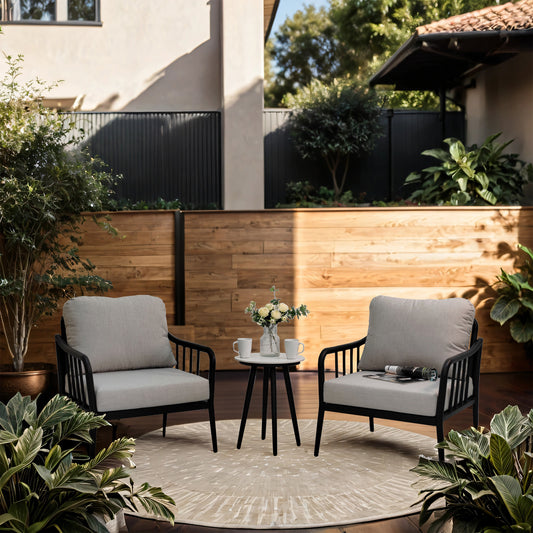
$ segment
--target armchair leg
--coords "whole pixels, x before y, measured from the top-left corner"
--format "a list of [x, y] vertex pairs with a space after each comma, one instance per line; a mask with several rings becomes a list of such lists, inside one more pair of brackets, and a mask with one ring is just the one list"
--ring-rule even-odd
[[167, 436], [166, 435], [167, 419], [167, 412], [163, 413], [163, 417], [162, 432], [163, 437]]
[[[443, 422], [441, 419], [437, 424], [436, 428], [437, 430], [437, 443], [444, 441], [444, 437]], [[444, 462], [444, 450], [439, 448], [438, 451], [438, 457], [440, 462]]]
[[90, 436], [92, 440], [92, 442], [87, 444], [87, 453], [89, 457], [94, 458], [96, 454], [96, 437], [97, 431], [97, 429], [90, 430]]
[[217, 439], [216, 430], [215, 417], [213, 400], [210, 398], [208, 407], [211, 433], [213, 452], [217, 453], [218, 449], [217, 444]]
[[314, 455], [316, 458], [319, 454], [320, 443], [321, 439], [321, 435], [323, 426], [324, 414], [324, 408], [320, 405], [317, 420], [317, 425], [315, 443], [314, 451]]
[[476, 398], [475, 402], [472, 408], [473, 410], [473, 427], [478, 429], [479, 425], [479, 398]]
[[369, 428], [370, 432], [374, 432], [374, 417], [369, 417]]

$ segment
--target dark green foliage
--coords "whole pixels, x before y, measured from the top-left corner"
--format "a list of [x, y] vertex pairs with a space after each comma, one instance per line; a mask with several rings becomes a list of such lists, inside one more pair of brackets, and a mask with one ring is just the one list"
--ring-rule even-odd
[[78, 444], [91, 442], [90, 430], [109, 425], [104, 418], [82, 410], [66, 397], [57, 395], [38, 412], [37, 401], [17, 394], [6, 404], [0, 403], [0, 531], [31, 533], [59, 531], [64, 533], [85, 532], [107, 533], [108, 531], [96, 517], [109, 521], [121, 510], [126, 509], [137, 511], [140, 507], [144, 510], [173, 522], [173, 515], [168, 506], [175, 503], [159, 488], [145, 483], [138, 488], [134, 488], [129, 469], [133, 467], [134, 439], [122, 438], [114, 441], [91, 459], [76, 452]]
[[146, 201], [142, 200], [133, 202], [135, 201], [124, 199], [110, 199], [104, 204], [103, 208], [104, 210], [115, 211], [143, 210], [180, 210], [185, 209], [186, 206], [178, 199], [167, 201], [162, 198], [158, 198], [157, 200], [151, 201]]
[[[278, 107], [286, 94], [293, 94], [316, 79], [328, 83], [340, 75], [340, 68], [338, 48], [335, 38], [335, 28], [325, 8], [317, 9], [313, 6], [308, 5], [297, 11], [292, 18], [287, 18], [276, 33], [275, 39], [271, 39], [267, 45], [266, 67], [265, 107]], [[275, 75], [270, 71], [270, 60], [276, 63]]]
[[533, 180], [533, 166], [519, 159], [517, 154], [503, 152], [512, 141], [503, 144], [495, 141], [502, 133], [498, 133], [487, 138], [481, 146], [473, 145], [467, 149], [460, 140], [450, 138], [444, 141], [449, 147], [448, 151], [441, 149], [426, 150], [421, 154], [436, 158], [439, 164], [425, 169], [420, 173], [412, 173], [405, 179], [405, 184], [418, 184], [418, 189], [408, 198], [414, 202], [432, 205], [494, 205], [498, 204], [509, 205], [518, 204], [523, 196], [523, 186]]
[[[318, 10], [311, 6], [306, 6], [284, 22], [267, 43], [265, 105], [273, 107], [280, 106], [286, 94], [293, 94], [313, 80], [328, 84], [334, 79], [348, 76], [364, 84], [396, 51], [413, 33], [418, 26], [459, 14], [479, 9], [494, 4], [494, 0], [449, 0], [437, 2], [433, 0], [330, 0], [330, 6]], [[389, 100], [386, 106], [394, 108], [438, 109], [439, 96], [427, 91], [387, 91]]]
[[364, 199], [365, 193], [361, 193], [358, 203], [354, 197], [352, 191], [348, 190], [341, 195], [338, 201], [335, 200], [335, 191], [324, 186], [321, 186], [317, 189], [307, 181], [300, 181], [296, 182], [290, 182], [286, 184], [286, 197], [287, 203], [276, 207], [332, 207], [355, 206], [360, 205]]
[[8, 72], [0, 84], [0, 318], [16, 371], [22, 370], [32, 326], [45, 314], [50, 314], [56, 307], [59, 300], [78, 291], [105, 291], [112, 285], [95, 274], [92, 262], [79, 256], [80, 226], [84, 219], [82, 213], [89, 210], [101, 210], [114, 179], [102, 170], [97, 160], [75, 150], [74, 146], [79, 139], [73, 134], [75, 125], [41, 104], [41, 92], [49, 88], [37, 79], [21, 86], [18, 80], [21, 73], [21, 57], [14, 59], [8, 57]]
[[336, 200], [340, 199], [345, 183], [351, 156], [358, 156], [372, 150], [377, 139], [382, 134], [380, 120], [381, 111], [378, 99], [374, 92], [360, 88], [347, 80], [335, 80], [332, 84], [326, 85], [316, 81], [300, 91], [293, 97], [287, 99], [292, 110], [290, 116], [291, 135], [297, 150], [303, 158], [324, 159], [331, 176]]
[[509, 322], [510, 334], [517, 343], [533, 343], [533, 251], [519, 243], [518, 248], [528, 255], [524, 264], [518, 267], [518, 272], [510, 274], [501, 269], [501, 273], [497, 278], [498, 282], [496, 288], [499, 297], [493, 305], [490, 312], [490, 317], [501, 325]]
[[474, 428], [462, 432], [450, 431], [447, 438], [437, 446], [447, 451], [447, 462], [443, 463], [432, 459], [421, 457], [417, 466], [411, 470], [432, 481], [430, 488], [422, 490], [422, 507], [420, 515], [420, 526], [428, 521], [436, 504], [447, 504], [444, 513], [428, 528], [428, 533], [438, 533], [446, 522], [453, 519], [453, 533], [479, 532], [494, 533], [531, 532], [533, 527], [533, 455], [531, 451], [533, 432], [533, 409], [524, 417], [516, 406], [509, 406], [492, 418], [489, 434]]

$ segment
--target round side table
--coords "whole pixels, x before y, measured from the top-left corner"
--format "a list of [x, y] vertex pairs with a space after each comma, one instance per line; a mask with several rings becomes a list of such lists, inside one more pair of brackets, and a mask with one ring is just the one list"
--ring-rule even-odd
[[237, 449], [241, 448], [250, 403], [254, 384], [258, 367], [263, 367], [264, 372], [263, 377], [262, 431], [261, 436], [263, 441], [266, 437], [268, 394], [269, 382], [270, 380], [273, 455], [277, 456], [277, 409], [276, 386], [276, 368], [281, 368], [283, 372], [285, 384], [291, 415], [292, 422], [297, 446], [301, 445], [294, 401], [289, 373], [289, 367], [297, 365], [306, 359], [300, 355], [289, 358], [283, 353], [276, 357], [268, 356], [263, 356], [257, 353], [253, 353], [248, 357], [235, 356], [235, 360], [242, 364], [250, 367], [250, 371], [237, 444]]

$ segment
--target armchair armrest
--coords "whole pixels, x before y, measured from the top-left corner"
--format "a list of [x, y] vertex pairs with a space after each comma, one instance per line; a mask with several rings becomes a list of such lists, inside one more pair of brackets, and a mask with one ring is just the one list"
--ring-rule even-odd
[[181, 339], [168, 332], [168, 338], [176, 346], [176, 368], [185, 371], [199, 375], [205, 368], [200, 364], [202, 359], [207, 359], [208, 365], [207, 369], [210, 386], [214, 386], [214, 382], [216, 366], [216, 358], [214, 352], [210, 347]]
[[89, 357], [68, 345], [61, 335], [56, 335], [55, 338], [58, 368], [58, 392], [71, 398], [82, 407], [87, 410], [96, 411], [96, 397], [94, 389], [93, 374]]
[[[483, 339], [478, 338], [467, 351], [451, 357], [446, 360], [443, 365], [440, 377], [440, 382], [437, 403], [437, 412], [452, 413], [463, 408], [466, 404], [478, 399], [479, 393], [480, 363]], [[449, 381], [451, 386], [449, 393], [447, 391]]]
[[366, 343], [366, 337], [356, 341], [323, 349], [320, 354], [318, 360], [318, 377], [320, 394], [322, 394], [323, 385], [325, 380], [325, 361], [328, 356], [334, 355], [334, 359], [335, 377], [352, 373], [357, 370], [357, 366], [360, 360], [361, 354], [360, 348]]

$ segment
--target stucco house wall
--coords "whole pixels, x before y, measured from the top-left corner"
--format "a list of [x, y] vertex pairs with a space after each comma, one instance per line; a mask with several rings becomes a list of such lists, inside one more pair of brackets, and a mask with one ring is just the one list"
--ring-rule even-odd
[[502, 131], [502, 140], [514, 140], [507, 150], [520, 154], [521, 158], [529, 162], [533, 162], [533, 129], [532, 125], [533, 111], [533, 52], [524, 52], [499, 65], [480, 71], [475, 78], [475, 88], [467, 89], [466, 97], [467, 140], [469, 144], [482, 142], [487, 136]]
[[[1, 24], [0, 49], [10, 55], [24, 54], [24, 77], [39, 77], [47, 81], [64, 80], [49, 96], [55, 98], [83, 97], [80, 110], [124, 110], [131, 111], [216, 110], [221, 108], [221, 75], [220, 32], [221, 3], [189, 0], [156, 0], [136, 2], [129, 0], [101, 0], [101, 25], [45, 24]], [[5, 63], [0, 69], [5, 72]]]
[[[100, 24], [52, 23], [0, 23], [3, 33], [0, 37], [0, 51], [13, 56], [24, 54], [24, 77], [63, 82], [46, 96], [60, 100], [77, 99], [79, 110], [96, 111], [222, 111], [222, 148], [223, 204], [225, 209], [264, 209], [263, 127], [262, 122], [263, 103], [264, 1], [256, 0], [100, 0]], [[6, 71], [6, 64], [0, 61], [0, 76]]]

